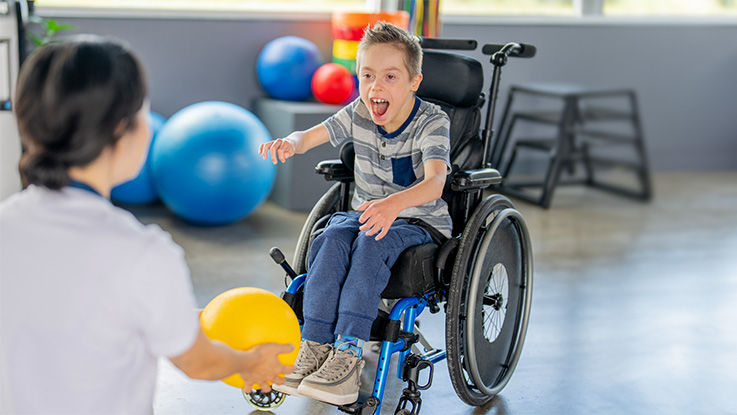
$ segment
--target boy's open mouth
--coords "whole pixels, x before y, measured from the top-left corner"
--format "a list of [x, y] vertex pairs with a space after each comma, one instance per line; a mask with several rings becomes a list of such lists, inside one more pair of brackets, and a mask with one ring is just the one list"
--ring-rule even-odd
[[386, 112], [390, 103], [386, 100], [378, 98], [372, 98], [371, 101], [372, 112], [373, 112], [375, 116], [379, 117], [383, 116]]

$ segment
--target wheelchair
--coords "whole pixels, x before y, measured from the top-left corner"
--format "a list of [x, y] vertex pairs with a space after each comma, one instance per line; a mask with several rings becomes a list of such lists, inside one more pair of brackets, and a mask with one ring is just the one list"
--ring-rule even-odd
[[[452, 237], [448, 239], [420, 221], [414, 222], [427, 228], [433, 238], [433, 243], [413, 247], [404, 251], [393, 266], [390, 279], [382, 294], [382, 305], [373, 324], [370, 341], [381, 341], [378, 364], [371, 395], [352, 404], [338, 407], [341, 411], [353, 414], [379, 414], [392, 354], [398, 354], [397, 377], [407, 383], [394, 412], [398, 415], [418, 414], [421, 407], [421, 391], [431, 387], [434, 364], [446, 358], [452, 384], [459, 398], [468, 405], [479, 406], [488, 402], [504, 388], [514, 371], [524, 343], [530, 311], [533, 277], [533, 262], [530, 238], [523, 218], [509, 199], [496, 193], [483, 198], [483, 190], [501, 182], [502, 176], [488, 164], [492, 134], [491, 128], [501, 69], [511, 57], [533, 57], [536, 49], [531, 45], [509, 43], [505, 45], [483, 45], [482, 54], [490, 55], [493, 71], [487, 103], [482, 91], [484, 78], [481, 62], [457, 53], [425, 50], [423, 61], [423, 81], [416, 95], [440, 106], [449, 115], [452, 171], [447, 180], [443, 195], [448, 205], [453, 224]], [[333, 213], [350, 209], [354, 155], [352, 143], [342, 147], [339, 160], [322, 161], [315, 169], [328, 180], [336, 182], [317, 202], [304, 224], [297, 242], [293, 269], [278, 248], [272, 248], [271, 257], [287, 271], [287, 287], [282, 296], [302, 322], [302, 291], [307, 269], [307, 256], [312, 242], [323, 229]], [[433, 348], [419, 331], [417, 318], [426, 308], [432, 313], [440, 312], [442, 306], [445, 313], [445, 350]], [[251, 405], [262, 410], [273, 409], [284, 401], [284, 395], [273, 390], [267, 394], [256, 390], [243, 394]], [[477, 43], [473, 40], [420, 38], [423, 49], [476, 49]], [[481, 110], [486, 105], [485, 129], [480, 130]], [[427, 382], [420, 382], [420, 372], [427, 374]]]

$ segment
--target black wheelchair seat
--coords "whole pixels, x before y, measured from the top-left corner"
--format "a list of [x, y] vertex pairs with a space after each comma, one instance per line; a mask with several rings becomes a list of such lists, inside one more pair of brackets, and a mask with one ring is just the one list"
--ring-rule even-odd
[[391, 269], [391, 276], [388, 283], [381, 296], [386, 299], [399, 299], [409, 297], [419, 297], [436, 289], [437, 284], [435, 274], [435, 257], [438, 245], [434, 243], [429, 243], [409, 248], [402, 252]]

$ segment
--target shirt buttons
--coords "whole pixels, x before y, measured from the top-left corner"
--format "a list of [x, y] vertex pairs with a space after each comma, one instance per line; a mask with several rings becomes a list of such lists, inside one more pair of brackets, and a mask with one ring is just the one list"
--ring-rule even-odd
[[381, 160], [385, 160], [385, 156], [383, 155], [380, 156]]
[[386, 142], [382, 142], [382, 147], [386, 147]]

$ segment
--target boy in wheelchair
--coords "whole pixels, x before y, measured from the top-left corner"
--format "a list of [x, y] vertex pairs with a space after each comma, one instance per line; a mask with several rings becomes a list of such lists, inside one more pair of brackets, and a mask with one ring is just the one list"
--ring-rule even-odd
[[352, 202], [353, 211], [336, 213], [330, 219], [326, 228], [314, 241], [309, 253], [303, 305], [304, 321], [301, 346], [294, 372], [286, 376], [284, 385], [273, 385], [275, 390], [289, 394], [296, 394], [338, 405], [350, 404], [358, 398], [360, 373], [363, 367], [362, 346], [368, 340], [382, 291], [389, 280], [391, 267], [405, 249], [434, 241], [431, 234], [422, 226], [407, 221], [411, 218], [421, 220], [446, 237], [450, 237], [452, 225], [446, 202], [441, 198], [447, 174], [450, 170], [449, 149], [449, 118], [439, 106], [420, 100], [415, 94], [422, 80], [422, 50], [417, 40], [402, 29], [387, 23], [380, 23], [366, 30], [358, 50], [357, 67], [360, 97], [319, 125], [261, 145], [258, 152], [266, 160], [269, 156], [274, 164], [328, 142], [336, 146], [347, 140], [353, 140], [355, 151], [355, 190]]

